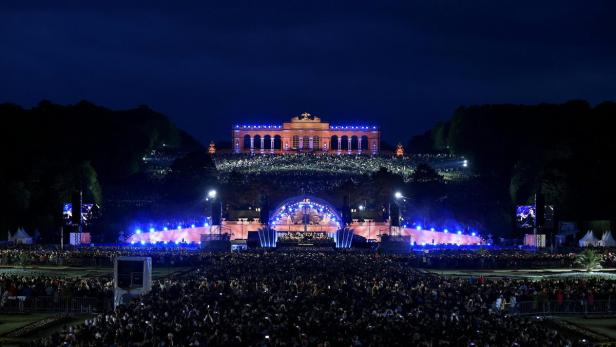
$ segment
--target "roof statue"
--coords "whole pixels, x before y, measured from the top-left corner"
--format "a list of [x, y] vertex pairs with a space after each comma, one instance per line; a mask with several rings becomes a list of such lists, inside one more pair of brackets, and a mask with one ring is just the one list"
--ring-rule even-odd
[[404, 148], [402, 144], [400, 143], [398, 143], [395, 151], [395, 155], [398, 157], [403, 157], [404, 155]]

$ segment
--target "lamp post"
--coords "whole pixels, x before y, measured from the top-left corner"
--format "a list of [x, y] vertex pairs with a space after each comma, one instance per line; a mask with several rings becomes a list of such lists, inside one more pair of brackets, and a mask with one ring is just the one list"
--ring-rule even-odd
[[[218, 202], [220, 209], [220, 211], [216, 210], [217, 211], [213, 210], [216, 203], [217, 191], [214, 189], [212, 189], [208, 191], [206, 200], [211, 202], [211, 212], [212, 226], [213, 226], [215, 221], [219, 222], [218, 223], [218, 226], [219, 234], [221, 234], [222, 211], [222, 202], [219, 198], [217, 202]], [[219, 214], [215, 220], [214, 218], [214, 212], [220, 213]], [[210, 229], [210, 234], [211, 232], [211, 227]]]
[[[394, 194], [394, 204], [395, 202], [397, 209], [398, 207], [398, 217], [397, 215], [398, 220], [397, 223], [399, 229], [400, 221], [400, 207], [398, 203], [397, 204], [397, 200], [405, 199], [405, 197], [400, 191], [396, 191]], [[388, 205], [389, 226], [389, 230], [390, 236], [392, 233], [392, 229], [391, 208], [391, 199]]]

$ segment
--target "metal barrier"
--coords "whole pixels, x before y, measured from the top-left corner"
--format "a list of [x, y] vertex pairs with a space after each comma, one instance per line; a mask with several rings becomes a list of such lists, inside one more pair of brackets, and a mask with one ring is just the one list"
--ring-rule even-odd
[[529, 315], [547, 315], [570, 314], [581, 314], [585, 315], [596, 314], [611, 314], [616, 312], [616, 300], [595, 300], [590, 304], [587, 300], [567, 300], [560, 302], [553, 300], [540, 300], [536, 301], [524, 301], [518, 302], [513, 308], [509, 305], [504, 309], [512, 314]]
[[100, 312], [111, 309], [113, 306], [112, 298], [76, 297], [56, 297], [44, 296], [28, 297], [18, 296], [16, 297], [9, 297], [0, 303], [0, 312], [7, 313], [41, 313], [45, 312], [54, 313], [87, 313]]

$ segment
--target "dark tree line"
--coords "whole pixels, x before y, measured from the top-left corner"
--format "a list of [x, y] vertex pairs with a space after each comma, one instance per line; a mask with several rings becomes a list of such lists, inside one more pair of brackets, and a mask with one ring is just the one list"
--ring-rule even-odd
[[61, 223], [61, 209], [64, 202], [70, 201], [71, 190], [82, 189], [84, 196], [84, 201], [98, 203], [105, 209], [104, 202], [110, 186], [124, 182], [140, 174], [143, 168], [142, 156], [152, 149], [164, 143], [170, 146], [180, 146], [196, 149], [202, 147], [195, 140], [177, 128], [163, 115], [143, 106], [128, 110], [115, 111], [84, 101], [74, 105], [60, 105], [44, 101], [29, 110], [13, 104], [0, 104], [0, 116], [4, 123], [2, 134], [4, 144], [1, 148], [3, 164], [0, 169], [0, 185], [6, 199], [0, 222], [0, 234], [3, 240], [6, 231], [22, 226], [30, 230], [38, 229], [44, 239], [56, 232]]
[[585, 101], [571, 101], [563, 104], [513, 105], [486, 105], [459, 107], [449, 121], [440, 123], [426, 133], [416, 137], [410, 142], [435, 152], [448, 152], [465, 156], [469, 161], [470, 167], [477, 175], [485, 196], [475, 203], [479, 203], [496, 214], [495, 221], [505, 227], [512, 222], [514, 205], [532, 203], [536, 192], [544, 193], [547, 203], [555, 206], [558, 217], [562, 220], [584, 221], [594, 219], [616, 220], [616, 185], [613, 180], [613, 174], [616, 167], [616, 139], [611, 125], [616, 114], [616, 103], [605, 102], [593, 107]]

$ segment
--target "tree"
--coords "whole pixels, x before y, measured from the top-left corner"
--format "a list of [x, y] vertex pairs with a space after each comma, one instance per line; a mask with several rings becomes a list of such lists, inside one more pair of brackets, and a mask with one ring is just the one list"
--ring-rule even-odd
[[432, 182], [442, 182], [443, 178], [436, 170], [427, 164], [423, 163], [420, 163], [413, 172], [410, 179], [414, 182], [419, 182], [423, 183]]
[[601, 258], [599, 254], [594, 250], [587, 248], [576, 256], [576, 263], [586, 269], [586, 271], [590, 272], [595, 269], [601, 268]]

